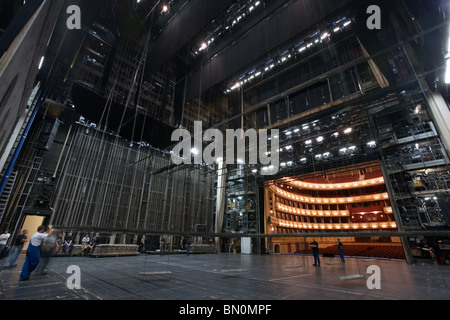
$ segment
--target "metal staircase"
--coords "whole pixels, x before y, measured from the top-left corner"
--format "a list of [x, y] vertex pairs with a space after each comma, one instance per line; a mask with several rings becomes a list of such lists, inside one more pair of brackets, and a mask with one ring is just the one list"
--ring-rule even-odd
[[17, 172], [12, 172], [9, 177], [8, 181], [6, 183], [2, 193], [1, 192], [0, 199], [0, 223], [1, 223], [6, 212], [9, 201], [15, 182], [16, 182]]

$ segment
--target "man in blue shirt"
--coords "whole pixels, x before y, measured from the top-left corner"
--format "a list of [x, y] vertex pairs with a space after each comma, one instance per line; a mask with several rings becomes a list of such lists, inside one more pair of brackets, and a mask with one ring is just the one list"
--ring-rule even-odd
[[62, 247], [63, 252], [66, 253], [67, 247], [69, 247], [69, 251], [68, 254], [70, 255], [72, 252], [74, 244], [73, 243], [72, 233], [68, 233], [68, 234], [65, 238]]

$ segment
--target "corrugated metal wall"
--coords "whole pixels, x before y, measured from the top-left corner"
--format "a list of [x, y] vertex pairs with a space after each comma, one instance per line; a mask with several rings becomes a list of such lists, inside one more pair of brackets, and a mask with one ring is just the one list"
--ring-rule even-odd
[[215, 173], [203, 167], [195, 169], [192, 167], [152, 174], [156, 170], [170, 166], [170, 155], [149, 148], [136, 145], [130, 148], [130, 143], [120, 138], [83, 126], [78, 126], [71, 137], [70, 146], [64, 156], [64, 161], [55, 199], [55, 225], [71, 227], [80, 226], [95, 227], [125, 230], [144, 230], [193, 232], [198, 224], [207, 225], [208, 230], [212, 227], [214, 199], [213, 188]]

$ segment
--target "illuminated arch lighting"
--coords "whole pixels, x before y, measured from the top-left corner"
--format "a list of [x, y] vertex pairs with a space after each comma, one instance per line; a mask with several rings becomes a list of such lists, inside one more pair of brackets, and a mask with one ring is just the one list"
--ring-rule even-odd
[[376, 178], [359, 181], [344, 183], [335, 183], [325, 184], [315, 183], [311, 183], [290, 179], [287, 183], [294, 186], [294, 187], [307, 189], [310, 190], [322, 190], [326, 189], [333, 190], [339, 190], [352, 189], [364, 187], [370, 185], [382, 185], [386, 183], [383, 177]]
[[300, 202], [307, 203], [323, 203], [327, 204], [332, 203], [351, 203], [360, 202], [377, 201], [382, 199], [384, 200], [388, 200], [389, 196], [387, 192], [382, 193], [378, 194], [371, 194], [360, 196], [333, 198], [320, 198], [316, 197], [300, 196], [287, 192], [276, 186], [272, 185], [271, 187], [272, 191], [279, 196], [291, 200], [296, 200]]

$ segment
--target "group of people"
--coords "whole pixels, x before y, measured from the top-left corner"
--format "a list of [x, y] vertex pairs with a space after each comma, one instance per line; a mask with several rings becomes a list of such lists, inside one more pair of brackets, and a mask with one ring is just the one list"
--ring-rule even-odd
[[37, 232], [31, 236], [28, 247], [26, 253], [26, 258], [24, 263], [22, 269], [20, 276], [20, 281], [28, 280], [32, 272], [38, 268], [39, 273], [45, 273], [45, 269], [47, 266], [51, 257], [57, 248], [58, 247], [57, 238], [58, 231], [51, 227], [45, 226], [39, 226]]
[[[319, 246], [315, 238], [313, 238], [313, 242], [309, 244], [312, 249], [312, 251], [314, 258], [314, 262], [313, 266], [321, 267], [320, 266], [319, 247]], [[341, 260], [342, 263], [345, 263], [344, 252], [343, 254], [344, 247], [343, 243], [338, 238], [337, 243], [338, 253], [339, 253]]]
[[[84, 234], [86, 235], [82, 238], [81, 245], [81, 255], [89, 255], [93, 250], [97, 243], [97, 238], [95, 237], [91, 240], [89, 234]], [[74, 239], [72, 233], [69, 232], [65, 237], [61, 247], [62, 247], [62, 249], [63, 253], [71, 255], [74, 247]]]
[[[61, 233], [51, 226], [38, 226], [37, 231], [31, 236], [26, 253], [26, 258], [20, 276], [20, 281], [24, 281], [29, 279], [31, 273], [35, 271], [44, 274], [51, 257], [61, 249], [64, 253], [71, 254], [74, 246], [74, 240], [71, 232], [65, 236], [63, 243], [61, 240]], [[22, 252], [24, 245], [28, 240], [28, 231], [22, 229], [11, 244], [11, 248], [8, 252], [3, 268], [13, 268], [17, 266], [16, 262], [20, 253]], [[91, 253], [96, 244], [96, 236], [91, 240], [88, 233], [82, 239], [81, 255], [83, 255]], [[10, 235], [7, 229], [0, 237], [0, 253], [5, 249]]]

